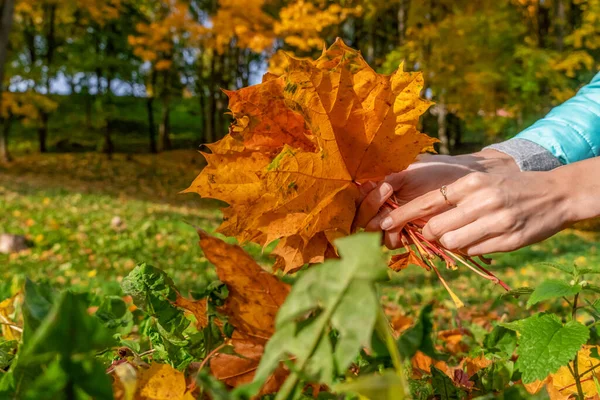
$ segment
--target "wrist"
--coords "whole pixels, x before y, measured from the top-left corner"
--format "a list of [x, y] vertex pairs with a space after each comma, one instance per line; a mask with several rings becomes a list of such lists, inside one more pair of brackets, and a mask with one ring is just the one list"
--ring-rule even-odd
[[457, 156], [466, 166], [475, 171], [490, 173], [494, 173], [511, 174], [520, 172], [520, 168], [512, 157], [509, 155], [499, 151], [491, 149], [485, 149], [472, 154], [461, 156]]
[[566, 226], [585, 220], [600, 216], [600, 203], [597, 196], [600, 192], [600, 185], [595, 178], [590, 179], [594, 172], [586, 169], [586, 162], [581, 162], [566, 166], [560, 167], [548, 173], [552, 175], [554, 188], [561, 196], [563, 200], [561, 207], [559, 211], [562, 216]]

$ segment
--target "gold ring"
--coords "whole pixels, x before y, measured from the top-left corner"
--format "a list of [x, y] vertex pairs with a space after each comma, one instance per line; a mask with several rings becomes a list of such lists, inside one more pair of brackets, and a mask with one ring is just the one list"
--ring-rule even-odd
[[447, 187], [448, 186], [444, 185], [440, 188], [441, 195], [442, 194], [447, 205], [451, 206], [455, 206], [448, 200], [447, 195]]

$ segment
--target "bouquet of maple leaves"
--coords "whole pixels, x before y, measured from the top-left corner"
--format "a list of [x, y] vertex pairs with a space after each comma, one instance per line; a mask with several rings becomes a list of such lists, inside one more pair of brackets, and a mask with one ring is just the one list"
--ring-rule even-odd
[[[419, 96], [424, 84], [422, 73], [404, 72], [402, 65], [391, 75], [378, 74], [368, 65], [359, 52], [350, 48], [339, 39], [316, 60], [290, 58], [286, 73], [280, 76], [267, 73], [260, 84], [235, 91], [226, 91], [233, 120], [227, 135], [219, 141], [208, 145], [211, 153], [204, 153], [208, 164], [185, 192], [198, 192], [201, 196], [222, 200], [230, 205], [223, 210], [224, 218], [218, 232], [237, 238], [241, 243], [251, 241], [263, 246], [280, 239], [272, 253], [278, 259], [273, 267], [291, 273], [306, 264], [318, 263], [337, 255], [333, 240], [350, 234], [360, 198], [359, 186], [366, 181], [380, 181], [390, 174], [404, 169], [413, 162], [420, 153], [431, 151], [436, 140], [417, 130], [418, 118], [433, 104]], [[458, 306], [463, 305], [444, 281], [432, 261], [438, 257], [454, 270], [457, 261], [486, 278], [506, 286], [475, 260], [449, 252], [438, 243], [431, 243], [424, 239], [417, 223], [410, 223], [402, 233], [407, 252], [393, 257], [390, 266], [396, 270], [403, 269], [410, 263], [434, 270]], [[397, 207], [392, 201], [388, 207]]]

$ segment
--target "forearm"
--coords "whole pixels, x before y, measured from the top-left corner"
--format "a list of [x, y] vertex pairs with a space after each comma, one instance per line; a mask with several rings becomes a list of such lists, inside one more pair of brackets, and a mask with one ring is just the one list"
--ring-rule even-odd
[[519, 167], [512, 156], [502, 152], [489, 148], [485, 148], [478, 152], [471, 154], [456, 156], [456, 159], [462, 164], [475, 171], [490, 173], [515, 173], [520, 171]]
[[600, 157], [597, 157], [564, 166], [547, 173], [552, 175], [555, 186], [555, 190], [560, 193], [563, 199], [563, 204], [562, 211], [564, 215], [566, 223], [570, 224], [591, 218], [600, 217]]

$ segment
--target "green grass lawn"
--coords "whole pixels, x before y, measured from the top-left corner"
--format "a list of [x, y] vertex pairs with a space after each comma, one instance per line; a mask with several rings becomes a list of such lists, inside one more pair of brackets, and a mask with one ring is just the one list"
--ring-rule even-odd
[[[33, 244], [32, 248], [17, 254], [0, 255], [0, 272], [5, 290], [27, 276], [34, 280], [47, 279], [58, 286], [81, 290], [96, 289], [111, 293], [120, 293], [119, 282], [136, 264], [144, 262], [158, 266], [168, 272], [183, 290], [198, 290], [214, 278], [213, 269], [203, 256], [197, 244], [196, 228], [214, 231], [219, 224], [220, 214], [217, 203], [200, 199], [196, 194], [179, 194], [194, 178], [201, 166], [198, 153], [176, 151], [158, 156], [142, 155], [129, 159], [120, 154], [110, 161], [103, 156], [93, 153], [20, 156], [14, 164], [0, 168], [0, 232], [25, 235]], [[266, 261], [256, 246], [249, 246], [250, 251], [261, 261]], [[123, 224], [119, 227], [111, 227], [111, 220], [118, 216]]]

